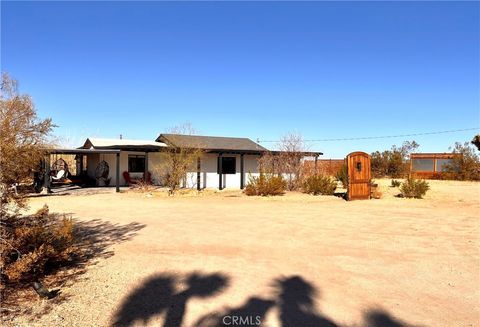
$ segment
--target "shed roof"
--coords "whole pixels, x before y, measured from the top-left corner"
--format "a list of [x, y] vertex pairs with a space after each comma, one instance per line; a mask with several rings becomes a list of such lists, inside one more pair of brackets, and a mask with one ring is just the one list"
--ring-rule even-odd
[[156, 140], [158, 142], [163, 142], [174, 147], [179, 147], [196, 148], [212, 152], [229, 152], [227, 151], [236, 152], [242, 152], [263, 153], [269, 150], [247, 138], [228, 137], [208, 136], [192, 135], [170, 134], [160, 134]]
[[457, 153], [411, 153], [410, 156], [411, 159], [438, 159], [436, 158], [440, 159], [445, 158], [443, 159], [448, 159], [461, 156], [461, 154]]
[[165, 143], [148, 140], [119, 139], [97, 138], [87, 138], [84, 144], [81, 148], [86, 149], [110, 149], [133, 150], [150, 150], [148, 151], [156, 150], [160, 150], [160, 149], [168, 146]]

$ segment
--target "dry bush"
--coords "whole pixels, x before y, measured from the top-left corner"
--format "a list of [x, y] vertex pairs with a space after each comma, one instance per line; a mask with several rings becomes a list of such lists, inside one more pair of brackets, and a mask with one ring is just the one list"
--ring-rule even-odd
[[444, 179], [467, 180], [480, 180], [480, 160], [479, 156], [475, 153], [475, 149], [466, 142], [464, 144], [457, 142], [454, 146], [452, 152], [454, 155], [452, 159], [451, 164], [445, 165], [445, 172], [442, 173]]
[[382, 152], [376, 151], [371, 154], [371, 169], [373, 176], [378, 178], [388, 176], [394, 178], [405, 177], [409, 171], [409, 166], [408, 162], [409, 158], [409, 154], [419, 147], [419, 144], [414, 141], [406, 141], [399, 147], [393, 145], [390, 150], [387, 150]]
[[348, 168], [346, 164], [343, 164], [341, 168], [337, 173], [335, 177], [338, 180], [342, 183], [343, 188], [347, 188], [348, 186]]
[[[47, 205], [32, 215], [24, 216], [9, 215], [2, 220], [2, 228], [0, 231], [2, 247], [2, 251], [0, 255], [0, 268], [2, 272], [2, 277], [7, 280], [10, 285], [15, 286], [16, 283], [22, 283], [35, 280], [42, 276], [48, 266], [57, 265], [70, 260], [70, 256], [74, 253], [74, 225], [72, 220], [63, 215], [54, 214], [50, 214]], [[2, 284], [2, 289], [6, 286]]]
[[247, 184], [244, 191], [246, 195], [251, 196], [259, 195], [260, 196], [266, 196], [273, 195], [271, 196], [280, 195], [284, 195], [287, 185], [286, 181], [284, 180], [282, 176], [265, 173], [261, 172], [258, 177], [250, 176]]
[[130, 188], [136, 191], [143, 193], [152, 192], [155, 188], [155, 186], [151, 183], [142, 178], [137, 182], [136, 183], [131, 185]]
[[300, 134], [290, 133], [282, 137], [278, 146], [280, 151], [276, 162], [278, 167], [278, 172], [282, 174], [285, 178], [287, 183], [287, 190], [296, 190], [301, 188], [301, 184], [303, 171], [303, 166], [302, 160], [304, 155], [303, 154], [306, 150], [305, 142]]
[[12, 185], [31, 181], [33, 174], [32, 172], [37, 169], [46, 149], [49, 145], [49, 134], [54, 126], [50, 119], [41, 120], [37, 117], [33, 102], [29, 95], [22, 95], [18, 93], [17, 82], [9, 77], [6, 73], [2, 73], [2, 80], [0, 98], [0, 212], [1, 216], [6, 215], [8, 210], [18, 210], [26, 205], [22, 194], [18, 195]]
[[317, 175], [313, 175], [304, 179], [302, 187], [302, 192], [315, 195], [333, 195], [335, 191], [336, 187], [336, 181], [329, 176]]
[[[187, 147], [178, 146], [169, 148], [160, 153], [160, 164], [155, 167], [155, 169], [159, 174], [164, 185], [168, 187], [171, 194], [173, 195], [182, 185], [186, 187], [187, 174], [192, 171], [196, 171], [198, 161], [203, 155], [203, 151], [198, 147], [201, 145], [191, 144]], [[189, 135], [195, 135], [196, 131], [192, 128], [190, 124], [184, 124], [168, 130], [172, 134]]]
[[408, 198], [417, 198], [421, 199], [426, 193], [430, 188], [428, 183], [424, 180], [419, 180], [412, 178], [408, 178], [401, 184], [400, 189], [402, 196]]
[[393, 179], [391, 181], [391, 187], [400, 187], [401, 183], [401, 181]]
[[258, 159], [259, 170], [267, 174], [273, 174], [277, 175], [281, 174], [280, 168], [279, 157], [280, 156], [275, 155], [271, 152], [268, 152], [264, 154]]

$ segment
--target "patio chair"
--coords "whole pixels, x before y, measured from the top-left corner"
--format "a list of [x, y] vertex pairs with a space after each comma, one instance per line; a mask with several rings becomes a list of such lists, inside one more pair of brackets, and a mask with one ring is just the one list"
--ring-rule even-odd
[[124, 171], [122, 175], [126, 182], [128, 186], [130, 186], [136, 184], [136, 181], [132, 180], [129, 173], [126, 171]]
[[63, 170], [59, 170], [55, 176], [51, 176], [52, 181], [60, 181], [64, 179], [65, 177], [66, 179], [66, 171], [62, 169]]

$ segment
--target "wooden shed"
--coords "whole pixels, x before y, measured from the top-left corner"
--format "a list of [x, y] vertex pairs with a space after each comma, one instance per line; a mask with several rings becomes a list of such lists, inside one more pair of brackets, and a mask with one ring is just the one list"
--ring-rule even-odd
[[456, 157], [461, 156], [461, 154], [447, 153], [415, 153], [410, 155], [410, 171], [411, 175], [415, 178], [430, 179], [441, 179], [443, 174], [448, 170], [448, 165], [451, 165], [453, 163], [452, 159]]

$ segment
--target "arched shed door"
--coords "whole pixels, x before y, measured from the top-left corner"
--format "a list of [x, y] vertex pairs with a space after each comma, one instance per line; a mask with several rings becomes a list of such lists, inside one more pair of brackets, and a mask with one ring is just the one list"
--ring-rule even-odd
[[346, 161], [348, 170], [348, 192], [347, 194], [348, 200], [366, 199], [370, 199], [371, 189], [371, 166], [370, 155], [366, 153], [362, 152], [353, 152], [346, 157]]

